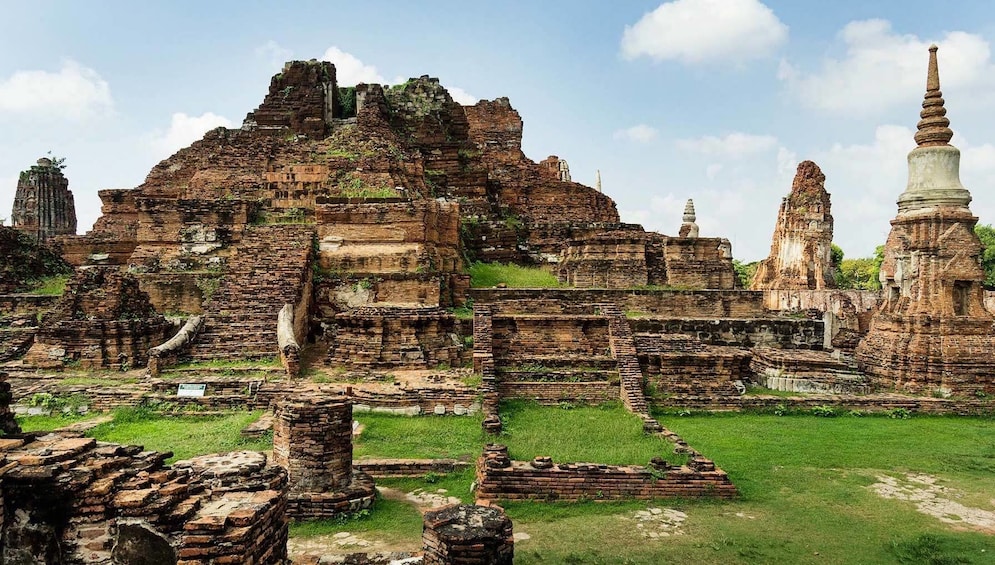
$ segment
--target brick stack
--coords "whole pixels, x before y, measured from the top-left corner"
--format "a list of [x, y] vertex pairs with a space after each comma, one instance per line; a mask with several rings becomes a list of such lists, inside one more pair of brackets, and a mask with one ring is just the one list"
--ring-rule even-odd
[[[639, 362], [649, 383], [661, 394], [684, 395], [699, 395], [717, 397], [740, 395], [733, 381], [747, 380], [751, 375], [750, 363], [752, 356], [750, 350], [738, 347], [709, 346], [702, 343], [697, 337], [681, 334], [636, 334]], [[791, 349], [791, 355], [799, 352]]]
[[452, 312], [437, 306], [415, 307], [365, 306], [336, 314], [334, 320], [336, 327], [334, 342], [330, 346], [327, 360], [331, 363], [383, 367], [433, 367], [441, 364], [459, 366], [462, 345], [456, 338], [456, 320]]
[[474, 371], [481, 374], [481, 393], [483, 397], [482, 407], [484, 414], [482, 426], [485, 431], [492, 434], [499, 434], [502, 429], [502, 424], [499, 414], [500, 397], [496, 375], [492, 339], [492, 315], [490, 307], [474, 305], [473, 334], [474, 341], [473, 356]]
[[8, 373], [0, 371], [0, 435], [8, 435], [21, 433], [21, 431], [16, 421], [14, 413], [10, 409], [10, 404], [12, 399], [11, 386], [7, 381], [8, 377]]
[[422, 563], [426, 565], [448, 565], [455, 564], [478, 565], [512, 565], [514, 553], [513, 524], [502, 509], [494, 506], [451, 505], [425, 512], [422, 538], [424, 555]]
[[297, 304], [309, 297], [308, 285], [311, 268], [313, 225], [273, 225], [248, 227], [236, 254], [229, 261], [229, 270], [221, 279], [218, 287], [205, 306], [206, 320], [204, 328], [191, 347], [191, 356], [197, 360], [253, 358], [279, 355], [277, 335], [278, 314], [285, 304]]
[[148, 349], [165, 341], [175, 330], [172, 324], [154, 310], [147, 294], [141, 291], [136, 278], [113, 267], [92, 267], [77, 271], [70, 280], [63, 295], [50, 313], [44, 317], [35, 342], [25, 357], [25, 363], [37, 366], [62, 366], [66, 361], [79, 362], [82, 367], [120, 369], [144, 365], [148, 358]]
[[376, 491], [371, 478], [352, 467], [352, 404], [346, 397], [334, 396], [300, 395], [278, 403], [275, 416], [273, 458], [275, 463], [287, 469], [289, 478], [288, 515], [295, 519], [328, 519], [371, 508]]
[[[238, 563], [282, 565], [286, 563], [285, 471], [265, 464], [265, 456], [257, 453], [252, 465], [241, 465], [238, 456], [227, 465], [217, 463], [216, 468], [226, 467], [226, 489], [213, 479], [202, 477], [196, 465], [165, 466], [162, 462], [172, 454], [143, 451], [140, 446], [123, 446], [70, 436], [50, 435], [32, 442], [30, 438], [0, 440], [0, 452], [5, 462], [0, 489], [4, 502], [18, 509], [19, 519], [1, 523], [5, 557], [20, 562], [68, 562], [84, 564], [131, 563], [154, 558], [180, 565], [215, 565]], [[258, 490], [250, 492], [238, 488], [241, 483]]]
[[324, 137], [328, 124], [334, 116], [335, 99], [338, 95], [336, 84], [336, 69], [332, 63], [313, 61], [288, 61], [280, 73], [272, 78], [268, 93], [263, 102], [255, 111], [249, 113], [243, 122], [243, 128], [250, 129], [272, 130], [281, 133], [288, 128], [293, 132], [317, 139]]

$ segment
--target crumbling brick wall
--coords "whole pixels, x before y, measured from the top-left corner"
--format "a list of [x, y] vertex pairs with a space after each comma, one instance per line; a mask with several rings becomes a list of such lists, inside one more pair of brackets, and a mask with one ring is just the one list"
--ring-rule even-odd
[[87, 438], [48, 436], [35, 441], [30, 438], [0, 440], [0, 451], [7, 463], [0, 477], [2, 497], [2, 557], [5, 562], [30, 564], [71, 563], [89, 564], [146, 562], [185, 565], [218, 565], [230, 563], [286, 564], [286, 474], [281, 468], [267, 465], [265, 455], [252, 452], [232, 453], [168, 467], [162, 462], [172, 454], [143, 451], [141, 447], [110, 444]]

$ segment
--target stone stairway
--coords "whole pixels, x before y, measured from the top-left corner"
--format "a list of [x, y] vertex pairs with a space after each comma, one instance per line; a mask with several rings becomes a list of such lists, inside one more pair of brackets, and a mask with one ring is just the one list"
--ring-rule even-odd
[[642, 418], [644, 431], [653, 433], [662, 431], [660, 424], [650, 415], [648, 406], [643, 390], [643, 376], [638, 359], [636, 345], [626, 316], [615, 303], [606, 303], [595, 306], [608, 319], [609, 329], [609, 342], [611, 351], [615, 358], [619, 374], [621, 399], [626, 408]]
[[292, 224], [288, 225], [254, 226], [247, 229], [236, 252], [229, 260], [229, 269], [221, 279], [217, 288], [205, 305], [206, 322], [203, 330], [191, 347], [191, 357], [196, 361], [208, 361], [214, 359], [258, 358], [278, 355], [277, 332], [277, 320], [280, 309], [287, 303], [299, 304], [311, 270], [313, 230], [313, 225]]

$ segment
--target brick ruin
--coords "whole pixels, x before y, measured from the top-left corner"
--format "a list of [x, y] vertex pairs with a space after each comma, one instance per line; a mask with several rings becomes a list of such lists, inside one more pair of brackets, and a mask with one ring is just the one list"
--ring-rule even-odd
[[289, 484], [287, 515], [295, 519], [330, 519], [349, 515], [372, 507], [375, 496], [374, 481], [363, 472], [353, 467], [352, 450], [352, 402], [343, 397], [322, 397], [313, 395], [295, 397], [279, 402], [275, 408], [273, 462], [287, 469]]
[[[747, 383], [785, 391], [855, 395], [890, 389], [995, 394], [983, 354], [992, 348], [992, 316], [984, 309], [969, 194], [957, 181], [958, 152], [950, 145], [933, 60], [917, 148], [910, 156], [910, 186], [900, 201], [883, 268], [886, 301], [877, 309], [877, 294], [833, 291], [829, 251], [833, 224], [823, 175], [815, 163], [803, 162], [779, 213], [771, 254], [758, 270], [759, 291], [737, 290], [729, 240], [699, 235], [693, 202], [688, 199], [676, 238], [620, 222], [613, 200], [597, 190], [572, 181], [565, 161], [554, 156], [536, 164], [521, 152], [523, 120], [505, 97], [461, 107], [435, 79], [424, 76], [397, 86], [337, 87], [334, 65], [316, 61], [293, 61], [272, 79], [268, 93], [239, 129], [218, 128], [154, 167], [142, 185], [130, 190], [101, 190], [102, 216], [86, 236], [52, 236], [69, 262], [80, 268], [59, 300], [15, 294], [15, 285], [0, 286], [0, 344], [18, 356], [32, 343], [23, 366], [126, 368], [149, 362], [150, 380], [124, 392], [94, 386], [65, 389], [90, 395], [92, 410], [159, 400], [206, 409], [275, 409], [273, 464], [250, 454], [228, 455], [165, 466], [165, 455], [69, 437], [19, 438], [3, 445], [5, 525], [20, 552], [78, 552], [91, 546], [120, 560], [141, 551], [184, 563], [281, 562], [285, 557], [286, 519], [334, 518], [372, 508], [375, 492], [372, 478], [352, 460], [352, 411], [371, 410], [405, 414], [465, 414], [483, 410], [485, 432], [501, 431], [500, 400], [529, 398], [542, 404], [619, 402], [642, 419], [644, 432], [667, 437], [688, 460], [678, 465], [657, 458], [642, 466], [554, 461], [542, 456], [514, 462], [502, 446], [489, 446], [477, 464], [478, 500], [576, 500], [737, 495], [728, 475], [650, 417], [650, 408], [769, 408], [784, 397], [743, 396]], [[454, 507], [425, 518], [425, 562], [511, 561], [511, 523], [496, 509]], [[475, 259], [541, 266], [573, 289], [468, 289], [467, 263]], [[203, 398], [179, 399], [170, 366], [180, 361], [264, 359], [279, 355], [284, 367], [253, 369], [264, 375], [197, 373], [206, 388]], [[843, 399], [856, 409], [906, 407], [924, 411], [985, 411], [984, 401], [864, 397]], [[318, 352], [308, 361], [392, 379], [379, 384], [299, 382], [308, 344]], [[455, 383], [448, 369], [472, 360], [481, 385]], [[390, 372], [421, 368], [431, 383], [411, 386]], [[397, 474], [435, 464], [380, 463], [367, 468]], [[60, 499], [54, 514], [34, 489], [52, 484]], [[46, 390], [17, 372], [14, 390]], [[457, 320], [452, 308], [473, 302], [473, 320]], [[25, 520], [10, 522], [12, 504], [31, 508]], [[806, 407], [839, 400], [822, 397], [796, 400]], [[921, 172], [930, 167], [947, 176], [937, 179]], [[51, 309], [37, 328], [37, 311]]]
[[60, 367], [71, 364], [90, 369], [105, 368], [125, 370], [129, 367], [141, 366], [147, 364], [149, 348], [166, 340], [177, 329], [154, 309], [146, 294], [140, 290], [137, 278], [111, 267], [89, 267], [78, 270], [69, 281], [62, 296], [49, 312], [44, 315], [33, 344], [24, 357], [24, 364], [40, 367]]
[[143, 450], [141, 446], [123, 446], [70, 435], [51, 434], [38, 438], [29, 435], [0, 438], [0, 490], [3, 519], [0, 523], [0, 559], [6, 563], [41, 564], [68, 563], [94, 564], [142, 562], [169, 565], [220, 565], [226, 563], [250, 563], [280, 565], [287, 564], [286, 471], [268, 464], [263, 453], [239, 452], [164, 465], [170, 454]]
[[39, 242], [45, 242], [58, 235], [76, 235], [77, 221], [73, 195], [68, 186], [68, 179], [63, 175], [61, 161], [43, 157], [27, 170], [21, 172], [17, 184], [11, 216], [11, 226], [18, 230], [29, 235]]
[[936, 55], [936, 45], [930, 48], [926, 93], [915, 139], [918, 145], [908, 155], [909, 181], [906, 190], [898, 198], [898, 212], [885, 246], [885, 259], [880, 270], [885, 299], [873, 316], [869, 332], [857, 348], [857, 360], [877, 386], [920, 392], [936, 391], [963, 394], [995, 394], [995, 373], [991, 361], [991, 353], [995, 348], [994, 318], [984, 307], [982, 282], [985, 276], [978, 260], [983, 246], [974, 231], [977, 220], [968, 207], [972, 196], [959, 180], [960, 151], [949, 143], [952, 137], [941, 92]]
[[790, 193], [782, 200], [772, 241], [770, 256], [759, 264], [751, 286], [754, 290], [777, 289], [809, 289], [818, 290], [835, 288], [834, 267], [831, 256], [831, 247], [833, 235], [833, 219], [830, 212], [830, 195], [824, 188], [825, 176], [813, 161], [803, 161], [798, 166]]
[[493, 506], [452, 505], [427, 511], [424, 516], [423, 541], [424, 554], [422, 564], [429, 565], [466, 564], [512, 565], [514, 552], [513, 524], [501, 508]]

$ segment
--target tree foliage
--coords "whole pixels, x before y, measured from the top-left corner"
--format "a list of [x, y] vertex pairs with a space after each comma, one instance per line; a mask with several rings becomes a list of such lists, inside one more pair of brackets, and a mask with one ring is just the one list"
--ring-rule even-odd
[[757, 261], [746, 263], [733, 259], [733, 265], [740, 287], [743, 288], [749, 289], [758, 267], [760, 261]]
[[884, 245], [876, 247], [874, 257], [846, 259], [842, 249], [833, 243], [833, 261], [835, 266], [835, 277], [838, 289], [877, 290], [882, 287], [879, 279], [880, 268], [884, 258]]
[[984, 285], [988, 288], [995, 288], [995, 229], [990, 224], [986, 225], [976, 225], [975, 232], [978, 236], [983, 246], [981, 254], [981, 265], [985, 273]]

